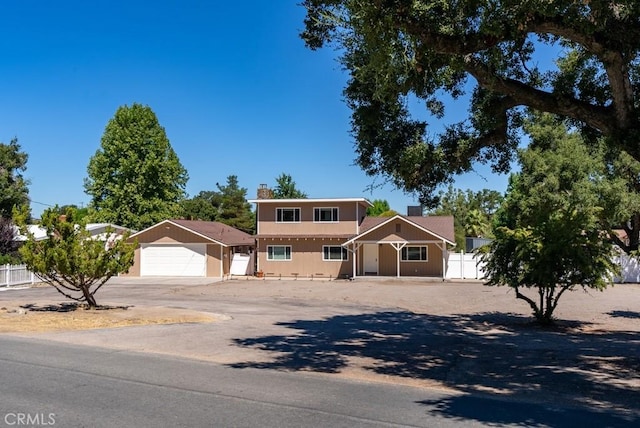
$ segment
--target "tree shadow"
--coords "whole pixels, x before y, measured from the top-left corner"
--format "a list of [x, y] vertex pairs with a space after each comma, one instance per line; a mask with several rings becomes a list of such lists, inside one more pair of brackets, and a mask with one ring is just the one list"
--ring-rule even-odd
[[427, 408], [428, 413], [457, 421], [465, 421], [474, 420], [490, 426], [553, 427], [559, 428], [588, 427], [631, 427], [637, 419], [630, 415], [603, 412], [588, 408], [564, 408], [542, 403], [505, 401], [486, 396], [470, 395], [463, 395], [437, 400], [426, 400], [418, 402]]
[[[249, 367], [293, 371], [336, 373], [353, 364], [358, 364], [366, 370], [385, 375], [432, 381], [477, 396], [507, 398], [513, 402], [521, 401], [560, 400], [566, 405], [618, 413], [640, 421], [640, 334], [636, 332], [583, 331], [589, 324], [575, 321], [559, 322], [555, 328], [541, 328], [531, 322], [531, 318], [513, 314], [487, 313], [468, 315], [437, 316], [400, 311], [387, 311], [353, 315], [340, 315], [318, 320], [298, 320], [276, 324], [293, 330], [291, 334], [235, 339], [236, 345], [272, 352], [270, 361], [250, 361], [232, 364], [236, 368]], [[459, 399], [454, 398], [449, 402], [443, 402], [433, 410], [444, 414], [458, 412]], [[527, 423], [525, 412], [518, 423]]]
[[[21, 305], [20, 307], [29, 311], [40, 312], [61, 312], [59, 313], [72, 312], [78, 310], [85, 310], [90, 309], [87, 304], [74, 302], [72, 303], [65, 303], [45, 305], [27, 304]], [[92, 310], [114, 310], [112, 309], [127, 310], [132, 305], [124, 306], [99, 305]]]
[[624, 318], [635, 319], [640, 319], [640, 312], [634, 311], [616, 310], [614, 310], [607, 313], [607, 314], [612, 317]]

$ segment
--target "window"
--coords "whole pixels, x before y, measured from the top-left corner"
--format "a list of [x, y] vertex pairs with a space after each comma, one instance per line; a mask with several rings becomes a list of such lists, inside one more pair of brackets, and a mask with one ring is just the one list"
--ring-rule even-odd
[[314, 208], [314, 222], [338, 222], [338, 208]]
[[395, 225], [395, 229], [396, 233], [401, 233], [401, 225], [402, 224], [398, 223]]
[[292, 259], [291, 254], [291, 246], [267, 246], [267, 260], [274, 261], [283, 260], [288, 261]]
[[402, 248], [402, 256], [401, 254], [402, 261], [428, 261], [428, 255], [427, 246], [406, 246]]
[[323, 261], [348, 261], [348, 252], [346, 248], [339, 246], [323, 246]]
[[300, 208], [276, 208], [276, 222], [300, 222]]

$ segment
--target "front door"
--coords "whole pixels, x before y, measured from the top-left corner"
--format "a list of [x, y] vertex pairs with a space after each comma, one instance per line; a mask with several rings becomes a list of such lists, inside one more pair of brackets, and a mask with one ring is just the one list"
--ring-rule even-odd
[[378, 244], [363, 244], [363, 261], [364, 275], [378, 275]]

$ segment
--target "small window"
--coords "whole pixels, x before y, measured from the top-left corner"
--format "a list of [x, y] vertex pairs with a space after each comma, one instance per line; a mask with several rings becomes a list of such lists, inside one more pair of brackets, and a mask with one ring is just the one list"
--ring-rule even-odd
[[338, 246], [323, 246], [323, 261], [348, 261], [348, 251], [344, 247]]
[[300, 208], [276, 208], [276, 222], [300, 222]]
[[406, 246], [402, 248], [402, 256], [401, 254], [402, 261], [428, 261], [428, 253], [427, 246]]
[[400, 223], [396, 223], [395, 228], [395, 232], [397, 233], [401, 233], [401, 225]]
[[274, 261], [288, 261], [292, 259], [291, 254], [291, 246], [267, 246], [267, 260]]
[[314, 208], [314, 222], [338, 222], [338, 208]]

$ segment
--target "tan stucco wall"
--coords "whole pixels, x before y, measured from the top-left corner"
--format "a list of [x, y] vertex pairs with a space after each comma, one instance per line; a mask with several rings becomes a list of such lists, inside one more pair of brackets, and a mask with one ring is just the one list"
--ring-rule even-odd
[[122, 274], [119, 276], [131, 276], [136, 277], [140, 276], [140, 259], [141, 253], [139, 245], [135, 250], [134, 257], [134, 262], [127, 273]]
[[[428, 259], [426, 262], [420, 261], [404, 261], [400, 260], [400, 276], [429, 276], [442, 277], [442, 250], [435, 244], [431, 243], [429, 244], [414, 244], [418, 246], [428, 246]], [[398, 254], [394, 247], [387, 243], [378, 244], [378, 276], [397, 276], [397, 271], [396, 265]], [[364, 258], [363, 254], [364, 250], [362, 246], [358, 251], [357, 268], [358, 275], [363, 275]]]
[[[400, 276], [442, 276], [442, 251], [434, 244], [427, 244], [428, 261], [404, 261], [400, 260]], [[396, 250], [389, 244], [382, 244], [379, 248], [379, 275], [384, 276], [396, 276], [397, 272], [397, 259], [398, 255]]]
[[[352, 254], [349, 254], [349, 261], [323, 261], [323, 245], [338, 246], [345, 240], [331, 239], [313, 239], [296, 238], [292, 239], [260, 239], [258, 243], [258, 269], [268, 276], [274, 276], [293, 277], [295, 273], [300, 277], [312, 277], [333, 278], [344, 275], [352, 276]], [[292, 256], [292, 261], [267, 261], [267, 249], [269, 245], [291, 246]]]
[[[348, 234], [354, 234], [358, 233], [358, 225], [361, 219], [366, 214], [366, 208], [357, 202], [323, 203], [313, 202], [305, 203], [301, 201], [294, 203], [278, 203], [258, 204], [258, 235], [305, 235], [309, 236], [316, 235], [339, 234], [343, 235]], [[276, 223], [276, 208], [301, 208], [301, 221], [298, 223]], [[335, 207], [339, 210], [337, 223], [318, 223], [314, 222], [314, 208], [333, 208]]]

